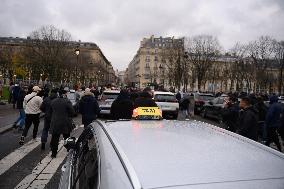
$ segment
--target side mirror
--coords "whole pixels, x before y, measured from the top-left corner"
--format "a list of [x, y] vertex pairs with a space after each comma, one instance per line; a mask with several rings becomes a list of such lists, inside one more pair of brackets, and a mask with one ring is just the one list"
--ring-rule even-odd
[[208, 104], [213, 105], [213, 102], [211, 101], [208, 102], [210, 103]]
[[67, 138], [64, 142], [64, 147], [69, 151], [71, 149], [75, 149], [76, 147], [76, 138], [74, 137], [71, 137]]

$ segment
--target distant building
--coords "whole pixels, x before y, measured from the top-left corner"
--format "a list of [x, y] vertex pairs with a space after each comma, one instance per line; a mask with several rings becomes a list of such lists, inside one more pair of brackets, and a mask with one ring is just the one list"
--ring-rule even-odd
[[184, 38], [175, 39], [174, 37], [165, 37], [167, 38], [159, 37], [154, 37], [153, 35], [149, 38], [145, 38], [141, 41], [140, 46], [136, 54], [133, 59], [129, 64], [126, 73], [125, 72], [126, 78], [126, 82], [128, 82], [128, 85], [134, 87], [143, 88], [147, 86], [160, 86], [169, 87], [169, 78], [166, 77], [167, 68], [166, 64], [167, 60], [163, 56], [164, 52], [170, 49], [180, 49], [182, 52], [184, 48]]
[[[72, 41], [68, 43], [69, 48], [71, 57], [75, 58], [70, 60], [70, 65], [73, 66], [76, 62], [76, 55], [74, 54], [74, 50], [79, 47], [80, 53], [78, 57], [79, 67], [84, 67], [85, 72], [78, 75], [82, 85], [90, 85], [88, 84], [97, 85], [101, 85], [114, 84], [116, 80], [115, 72], [111, 63], [104, 55], [100, 48], [94, 43], [90, 42], [80, 42]], [[30, 37], [25, 38], [13, 37], [0, 37], [0, 49], [2, 48], [9, 47], [13, 52], [19, 52], [25, 48]], [[3, 73], [2, 74], [0, 70], [0, 74], [7, 77], [8, 73]], [[26, 75], [22, 78], [26, 79], [31, 76]], [[37, 79], [36, 77], [32, 79]], [[16, 73], [12, 73], [13, 75]]]

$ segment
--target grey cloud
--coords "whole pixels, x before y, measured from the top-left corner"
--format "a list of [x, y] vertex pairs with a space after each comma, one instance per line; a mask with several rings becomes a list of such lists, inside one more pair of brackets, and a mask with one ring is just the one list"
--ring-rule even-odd
[[48, 1], [40, 0], [28, 0], [24, 1], [10, 0], [2, 0], [0, 11], [0, 35], [8, 36], [12, 35], [17, 36], [22, 36], [27, 35], [32, 31], [42, 25], [52, 24], [59, 28], [65, 29], [70, 32], [75, 40], [91, 41], [97, 43], [101, 48], [107, 57], [113, 64], [115, 68], [124, 69], [131, 60], [139, 47], [140, 40], [144, 37], [148, 37], [153, 34], [156, 36], [190, 36], [200, 34], [207, 34], [216, 35], [225, 49], [229, 49], [235, 42], [239, 41], [244, 43], [254, 39], [261, 35], [271, 35], [279, 40], [284, 38], [283, 28], [284, 12], [284, 0], [233, 0], [229, 1], [225, 0], [216, 0], [212, 1], [200, 0], [134, 0], [125, 0], [121, 1], [113, 0], [59, 0], [61, 1], [53, 0]]

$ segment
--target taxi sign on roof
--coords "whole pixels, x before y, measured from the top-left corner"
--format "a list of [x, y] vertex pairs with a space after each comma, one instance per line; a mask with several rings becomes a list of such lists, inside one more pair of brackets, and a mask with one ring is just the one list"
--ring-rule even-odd
[[160, 109], [157, 107], [139, 107], [135, 109], [134, 108], [133, 115], [132, 117], [136, 119], [160, 119], [162, 118], [162, 114]]

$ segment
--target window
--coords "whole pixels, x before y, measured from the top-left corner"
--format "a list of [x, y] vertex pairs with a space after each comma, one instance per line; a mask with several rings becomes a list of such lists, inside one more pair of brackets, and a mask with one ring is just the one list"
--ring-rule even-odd
[[158, 61], [158, 57], [156, 55], [154, 58], [154, 61]]
[[156, 55], [158, 53], [158, 49], [156, 49], [154, 51]]
[[150, 62], [150, 56], [146, 56], [146, 62]]

